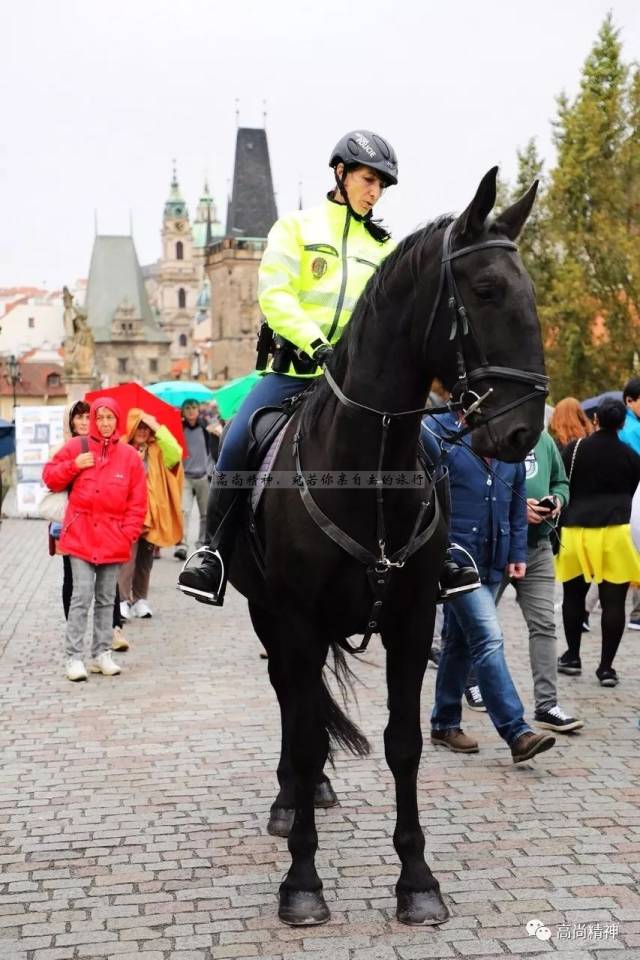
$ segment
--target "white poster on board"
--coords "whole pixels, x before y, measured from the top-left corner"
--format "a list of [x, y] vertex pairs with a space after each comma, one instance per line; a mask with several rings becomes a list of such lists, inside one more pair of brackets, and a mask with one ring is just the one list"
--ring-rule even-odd
[[17, 475], [17, 508], [20, 515], [30, 517], [39, 517], [38, 505], [43, 494], [46, 489], [41, 482], [42, 469], [53, 453], [63, 442], [63, 418], [65, 406], [16, 406], [15, 412], [16, 459]]

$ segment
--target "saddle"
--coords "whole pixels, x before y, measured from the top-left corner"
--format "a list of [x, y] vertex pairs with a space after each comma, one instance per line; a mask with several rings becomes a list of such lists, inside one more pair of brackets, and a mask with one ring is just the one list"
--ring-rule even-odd
[[268, 406], [257, 409], [252, 415], [249, 421], [249, 437], [247, 451], [247, 470], [259, 470], [271, 446], [290, 418], [293, 411], [291, 407], [287, 408], [280, 406]]

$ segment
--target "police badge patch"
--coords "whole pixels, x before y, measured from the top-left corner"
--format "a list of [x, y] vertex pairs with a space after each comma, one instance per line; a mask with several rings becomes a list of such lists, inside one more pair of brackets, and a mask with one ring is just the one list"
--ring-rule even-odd
[[316, 257], [312, 262], [311, 267], [314, 278], [319, 279], [323, 277], [327, 270], [328, 266], [327, 260], [322, 257]]

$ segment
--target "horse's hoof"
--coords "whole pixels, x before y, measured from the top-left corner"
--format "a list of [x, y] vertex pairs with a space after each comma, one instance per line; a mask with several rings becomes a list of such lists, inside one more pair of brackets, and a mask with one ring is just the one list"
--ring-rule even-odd
[[329, 808], [338, 804], [338, 798], [329, 780], [323, 780], [315, 785], [314, 800], [314, 806], [317, 808]]
[[292, 890], [282, 887], [279, 893], [279, 905], [278, 916], [281, 921], [292, 926], [307, 926], [325, 924], [330, 918], [330, 912], [321, 891], [306, 891]]
[[267, 826], [267, 831], [270, 835], [287, 838], [292, 830], [295, 814], [295, 809], [279, 808], [272, 808], [270, 814]]
[[397, 920], [408, 925], [435, 925], [443, 923], [449, 919], [450, 913], [437, 889], [421, 892], [397, 892]]

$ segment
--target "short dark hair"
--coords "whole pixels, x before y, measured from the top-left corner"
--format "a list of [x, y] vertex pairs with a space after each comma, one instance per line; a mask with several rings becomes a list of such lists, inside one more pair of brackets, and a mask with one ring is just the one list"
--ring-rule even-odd
[[614, 399], [605, 399], [599, 406], [597, 411], [598, 421], [601, 430], [617, 431], [623, 427], [626, 417], [626, 411], [625, 406], [622, 401]]
[[184, 413], [185, 408], [193, 406], [200, 408], [200, 401], [194, 398], [186, 398], [181, 405], [181, 409]]
[[69, 410], [68, 422], [69, 426], [69, 431], [72, 437], [76, 435], [73, 423], [74, 418], [78, 415], [88, 414], [90, 411], [90, 404], [83, 400], [79, 400], [72, 404]]
[[623, 389], [623, 401], [626, 401], [627, 399], [636, 400], [640, 397], [640, 377], [633, 377], [628, 380]]

